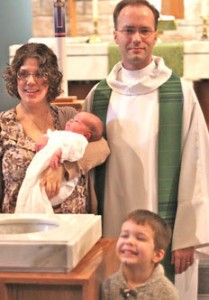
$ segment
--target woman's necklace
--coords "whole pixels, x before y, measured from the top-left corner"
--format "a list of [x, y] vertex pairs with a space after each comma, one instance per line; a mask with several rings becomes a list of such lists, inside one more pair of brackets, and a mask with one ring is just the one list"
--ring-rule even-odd
[[33, 114], [25, 111], [24, 107], [22, 107], [21, 105], [17, 107], [17, 117], [20, 122], [25, 129], [26, 130], [31, 132], [31, 131], [35, 129], [43, 134], [46, 133], [47, 129], [53, 127], [52, 121], [50, 117], [51, 116], [50, 112], [50, 108], [47, 108], [47, 112], [46, 110], [45, 113], [41, 113], [39, 114], [39, 118], [35, 118]]
[[43, 120], [44, 121], [40, 123], [36, 121], [34, 121], [36, 120], [32, 118], [30, 119], [31, 121], [36, 127], [40, 132], [45, 133], [46, 133], [46, 132], [48, 128], [48, 122], [49, 114], [49, 110], [47, 110], [47, 111], [44, 118], [42, 118]]

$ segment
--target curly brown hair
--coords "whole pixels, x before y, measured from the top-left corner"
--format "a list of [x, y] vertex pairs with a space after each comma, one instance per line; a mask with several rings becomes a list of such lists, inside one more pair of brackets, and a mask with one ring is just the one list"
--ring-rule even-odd
[[57, 57], [51, 49], [47, 45], [40, 43], [27, 43], [18, 48], [11, 64], [7, 66], [4, 72], [4, 78], [6, 82], [6, 88], [9, 94], [14, 97], [21, 99], [17, 87], [17, 74], [20, 68], [24, 63], [27, 58], [36, 58], [39, 63], [39, 67], [42, 72], [47, 74], [47, 83], [49, 87], [48, 92], [46, 98], [48, 102], [52, 101], [62, 93], [61, 85], [63, 76], [59, 70]]

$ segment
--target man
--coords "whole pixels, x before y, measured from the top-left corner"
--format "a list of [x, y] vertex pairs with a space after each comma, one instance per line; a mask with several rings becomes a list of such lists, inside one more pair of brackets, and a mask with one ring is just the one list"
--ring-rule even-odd
[[[98, 86], [93, 88], [86, 100], [84, 109], [95, 112], [106, 121], [106, 134], [111, 154], [106, 164], [105, 177], [104, 199], [98, 198], [103, 216], [104, 236], [109, 237], [116, 237], [119, 232], [120, 225], [126, 214], [135, 209], [147, 209], [158, 213], [166, 219], [174, 228], [172, 244], [172, 262], [175, 267], [175, 273], [179, 274], [185, 271], [194, 263], [194, 249], [209, 244], [209, 229], [207, 224], [209, 215], [209, 164], [206, 157], [209, 149], [208, 133], [202, 112], [193, 90], [166, 67], [162, 58], [152, 56], [153, 48], [157, 40], [157, 23], [159, 15], [158, 11], [145, 0], [122, 0], [116, 5], [113, 16], [115, 25], [114, 38], [120, 49], [122, 61], [116, 64], [106, 79], [107, 88], [104, 83], [99, 96]], [[103, 112], [105, 105], [103, 97], [108, 89], [110, 89], [110, 96], [107, 102], [107, 116]], [[97, 189], [101, 193], [101, 186]], [[98, 184], [96, 180], [96, 189]]]

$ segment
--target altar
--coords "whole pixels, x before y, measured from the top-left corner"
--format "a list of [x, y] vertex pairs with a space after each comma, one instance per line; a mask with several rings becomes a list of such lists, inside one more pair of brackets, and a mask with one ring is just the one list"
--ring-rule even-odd
[[[97, 43], [88, 43], [88, 37], [80, 37], [70, 38], [70, 37], [66, 39], [66, 56], [67, 72], [66, 77], [68, 81], [98, 81], [106, 77], [114, 65], [120, 58], [118, 47], [109, 36], [109, 41], [101, 39], [101, 42]], [[166, 42], [160, 42], [155, 45], [154, 50], [154, 55], [162, 56], [164, 59], [166, 64], [171, 68], [179, 75], [189, 80], [209, 79], [209, 40], [190, 40], [192, 41]], [[55, 38], [32, 38], [27, 42], [41, 42], [46, 44], [55, 51]], [[21, 45], [11, 45], [9, 48], [9, 59], [12, 60], [16, 51]]]
[[[111, 36], [104, 36], [99, 43], [89, 43], [89, 37], [70, 37], [66, 38], [66, 55], [65, 59], [66, 69], [65, 67], [68, 90], [68, 96], [74, 96], [79, 99], [79, 103], [74, 103], [76, 107], [80, 110], [82, 105], [83, 100], [94, 85], [102, 79], [106, 77], [116, 62], [120, 60], [120, 56], [117, 45], [113, 41]], [[193, 84], [205, 116], [206, 122], [209, 125], [209, 98], [209, 40], [185, 40], [187, 41], [163, 42], [158, 42], [154, 48], [154, 55], [161, 56], [164, 58], [166, 65], [172, 69], [176, 74], [185, 79], [190, 83]], [[27, 42], [41, 42], [46, 44], [55, 51], [55, 38], [32, 38]], [[12, 60], [16, 51], [21, 45], [11, 45], [9, 48], [9, 59]]]

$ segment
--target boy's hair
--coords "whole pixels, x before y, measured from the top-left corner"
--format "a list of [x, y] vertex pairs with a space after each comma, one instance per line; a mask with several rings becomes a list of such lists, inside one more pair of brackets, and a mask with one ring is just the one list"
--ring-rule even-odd
[[159, 11], [151, 4], [148, 1], [144, 0], [121, 0], [116, 6], [113, 13], [113, 17], [114, 27], [116, 31], [117, 29], [117, 25], [118, 17], [120, 13], [123, 8], [129, 5], [134, 6], [139, 6], [143, 5], [148, 7], [153, 13], [155, 21], [155, 30], [157, 30], [158, 21], [160, 14], [159, 16]]
[[171, 229], [167, 223], [157, 214], [147, 210], [143, 210], [139, 209], [134, 211], [129, 214], [128, 215], [124, 221], [124, 222], [130, 220], [137, 224], [143, 225], [147, 224], [151, 227], [154, 233], [154, 238], [155, 250], [159, 250], [162, 249], [166, 251], [167, 248], [170, 243], [171, 239], [172, 232]]

